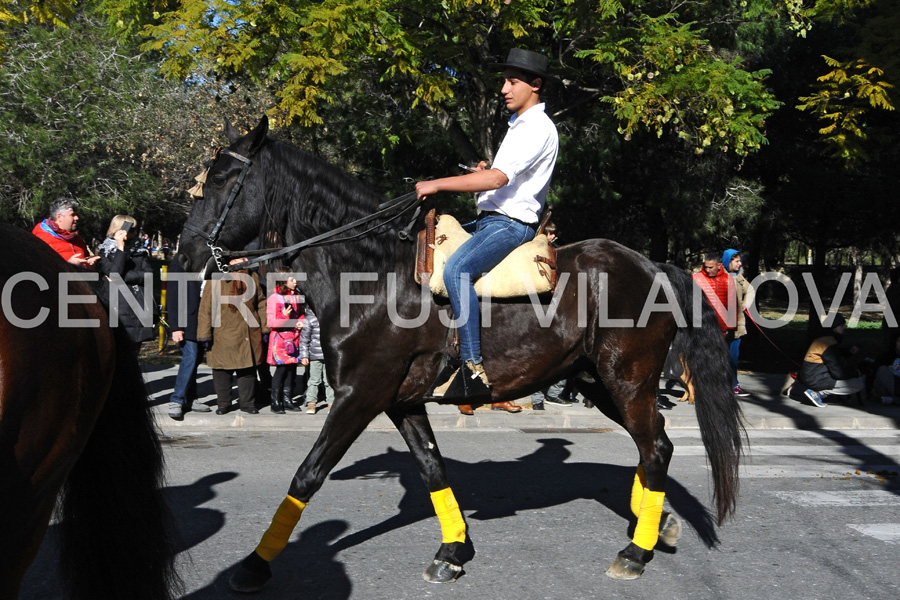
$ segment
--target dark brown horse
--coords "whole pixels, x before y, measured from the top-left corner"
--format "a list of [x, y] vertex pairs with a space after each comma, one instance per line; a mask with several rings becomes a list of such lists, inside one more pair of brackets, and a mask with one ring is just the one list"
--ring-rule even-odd
[[[352, 443], [376, 415], [385, 411], [408, 444], [434, 503], [444, 539], [425, 576], [429, 582], [453, 581], [474, 553], [466, 525], [454, 496], [424, 407], [447, 352], [446, 303], [435, 301], [413, 281], [413, 245], [397, 237], [402, 219], [366, 233], [366, 224], [332, 239], [326, 233], [376, 212], [383, 199], [336, 169], [299, 150], [268, 138], [266, 118], [244, 137], [225, 124], [230, 146], [210, 160], [202, 198], [197, 200], [181, 237], [180, 259], [187, 270], [201, 270], [222, 249], [239, 250], [257, 240], [274, 240], [283, 247], [306, 246], [290, 253], [293, 270], [307, 278], [299, 284], [320, 320], [327, 374], [337, 396], [316, 443], [296, 473], [267, 533], [230, 579], [233, 588], [242, 591], [259, 590], [271, 574], [269, 563], [283, 549], [304, 508]], [[652, 263], [639, 254], [608, 240], [590, 240], [561, 248], [558, 253], [560, 284], [554, 297], [492, 303], [490, 325], [485, 321], [482, 339], [486, 369], [492, 376], [492, 402], [516, 399], [568, 376], [576, 376], [578, 391], [631, 434], [641, 455], [630, 502], [638, 522], [632, 542], [620, 553], [607, 572], [613, 578], [638, 578], [659, 537], [673, 545], [681, 528], [677, 518], [663, 510], [664, 489], [673, 448], [656, 407], [656, 390], [670, 344], [689, 364], [696, 393], [696, 409], [713, 478], [716, 511], [719, 523], [735, 509], [742, 438], [739, 407], [732, 393], [727, 351], [711, 308], [703, 300], [697, 324], [692, 317], [694, 287], [689, 277], [675, 268]], [[648, 303], [669, 306], [645, 312]], [[416, 221], [413, 233], [424, 226]], [[667, 301], [656, 300], [665, 291]]]
[[104, 288], [64, 278], [78, 275], [49, 246], [31, 234], [0, 223], [0, 251], [7, 259], [0, 264], [2, 307], [0, 314], [0, 563], [0, 600], [16, 599], [23, 576], [38, 551], [57, 503], [62, 574], [69, 597], [88, 600], [134, 598], [153, 600], [169, 599], [174, 580], [165, 505], [160, 491], [163, 459], [141, 372], [124, 328], [110, 329], [106, 311], [97, 300]]

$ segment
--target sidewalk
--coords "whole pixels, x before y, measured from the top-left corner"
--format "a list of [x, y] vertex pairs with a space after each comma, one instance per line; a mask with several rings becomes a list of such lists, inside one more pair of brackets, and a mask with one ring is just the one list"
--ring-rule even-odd
[[[825, 408], [818, 408], [809, 403], [801, 403], [779, 394], [786, 375], [742, 372], [738, 374], [743, 388], [752, 395], [740, 399], [747, 429], [795, 429], [818, 430], [851, 429], [897, 429], [900, 425], [900, 405], [884, 405], [871, 403], [849, 405], [841, 401], [830, 402]], [[524, 407], [521, 413], [512, 414], [483, 407], [476, 410], [474, 416], [462, 416], [456, 407], [428, 403], [427, 408], [432, 426], [436, 430], [492, 429], [501, 430], [552, 430], [587, 431], [620, 427], [594, 408], [588, 409], [580, 403], [567, 407], [545, 404], [546, 411], [530, 410], [530, 399], [526, 397], [515, 402]], [[143, 370], [159, 425], [165, 433], [194, 430], [225, 429], [320, 430], [328, 411], [324, 409], [312, 416], [303, 412], [275, 415], [265, 406], [257, 415], [248, 415], [236, 410], [226, 415], [189, 412], [180, 423], [167, 417], [167, 406], [178, 368], [147, 365]], [[676, 401], [677, 407], [663, 412], [667, 429], [698, 429], [694, 406]], [[198, 391], [201, 401], [214, 408], [215, 400], [209, 367], [201, 365], [198, 374]], [[391, 430], [395, 427], [383, 413], [369, 425], [368, 430]]]

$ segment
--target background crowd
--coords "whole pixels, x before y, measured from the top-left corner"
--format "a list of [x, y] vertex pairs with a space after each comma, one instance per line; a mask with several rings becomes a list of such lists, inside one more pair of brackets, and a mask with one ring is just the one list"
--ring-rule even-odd
[[[167, 310], [172, 340], [181, 348], [181, 360], [168, 411], [170, 417], [180, 421], [188, 411], [209, 412], [211, 408], [197, 399], [197, 368], [204, 360], [212, 370], [217, 403], [216, 414], [223, 415], [236, 408], [251, 415], [267, 404], [275, 415], [302, 410], [294, 400], [301, 396], [310, 415], [334, 402], [334, 393], [328, 382], [317, 317], [309, 306], [303, 305], [296, 281], [285, 268], [268, 295], [257, 273], [242, 268], [212, 282], [171, 278]], [[48, 217], [35, 225], [32, 231], [75, 269], [99, 272], [100, 298], [108, 298], [111, 323], [126, 329], [135, 353], [152, 337], [161, 309], [148, 286], [153, 276], [147, 235], [140, 235], [137, 220], [128, 214], [112, 216], [104, 239], [93, 253], [78, 233], [78, 202], [63, 196], [50, 205]], [[866, 400], [900, 405], [900, 329], [885, 326], [883, 353], [874, 357], [860, 356], [858, 347], [841, 345], [847, 328], [846, 318], [837, 313], [825, 317], [819, 334], [814, 337], [782, 393], [824, 409], [827, 398], [862, 402]], [[742, 253], [729, 248], [721, 255], [709, 252], [693, 278], [716, 312], [723, 340], [729, 352], [734, 392], [739, 398], [751, 395], [738, 382], [740, 343], [752, 318], [746, 308], [754, 301], [754, 292], [742, 270]], [[572, 380], [564, 379], [531, 396], [532, 409], [544, 410], [544, 402], [569, 407], [577, 402]], [[662, 377], [685, 388], [683, 400], [692, 400], [690, 378], [677, 357], [669, 356]], [[888, 287], [889, 306], [900, 310], [900, 284]], [[490, 405], [495, 410], [521, 412], [519, 404], [507, 402]], [[550, 222], [544, 231], [555, 245], [558, 231]], [[664, 411], [676, 406], [660, 396], [657, 407]], [[183, 271], [177, 258], [168, 263], [172, 274]], [[246, 293], [248, 279], [256, 290], [250, 297], [238, 300]], [[460, 407], [461, 414], [472, 415], [475, 407], [466, 405]], [[231, 396], [236, 382], [237, 408]]]

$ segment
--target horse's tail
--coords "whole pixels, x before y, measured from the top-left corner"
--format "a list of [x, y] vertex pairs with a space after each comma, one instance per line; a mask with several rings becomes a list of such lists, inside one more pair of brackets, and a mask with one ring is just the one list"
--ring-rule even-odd
[[742, 411], [733, 392], [733, 377], [727, 349], [713, 308], [703, 298], [700, 327], [693, 323], [693, 294], [704, 295], [688, 275], [675, 266], [661, 264], [678, 297], [680, 306], [687, 323], [687, 327], [679, 327], [671, 351], [684, 362], [689, 372], [688, 377], [694, 389], [696, 413], [713, 480], [713, 499], [716, 506], [718, 524], [735, 512], [739, 485], [739, 465], [745, 432], [742, 422]]
[[86, 445], [66, 481], [59, 508], [60, 528], [61, 573], [65, 585], [74, 599], [127, 599], [169, 600], [179, 582], [174, 570], [174, 554], [171, 539], [172, 529], [162, 492], [164, 464], [162, 450], [138, 361], [132, 353], [130, 340], [123, 328], [115, 328], [115, 363], [111, 386], [101, 412]]

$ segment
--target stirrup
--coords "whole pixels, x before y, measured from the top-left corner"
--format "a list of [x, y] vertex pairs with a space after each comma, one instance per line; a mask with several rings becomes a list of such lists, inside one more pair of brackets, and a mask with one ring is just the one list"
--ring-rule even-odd
[[473, 364], [472, 361], [466, 361], [454, 375], [445, 386], [441, 386], [435, 390], [435, 396], [441, 392], [444, 399], [465, 399], [467, 404], [474, 404], [479, 400], [483, 402], [490, 401], [491, 391], [487, 382], [487, 378], [482, 366]]

